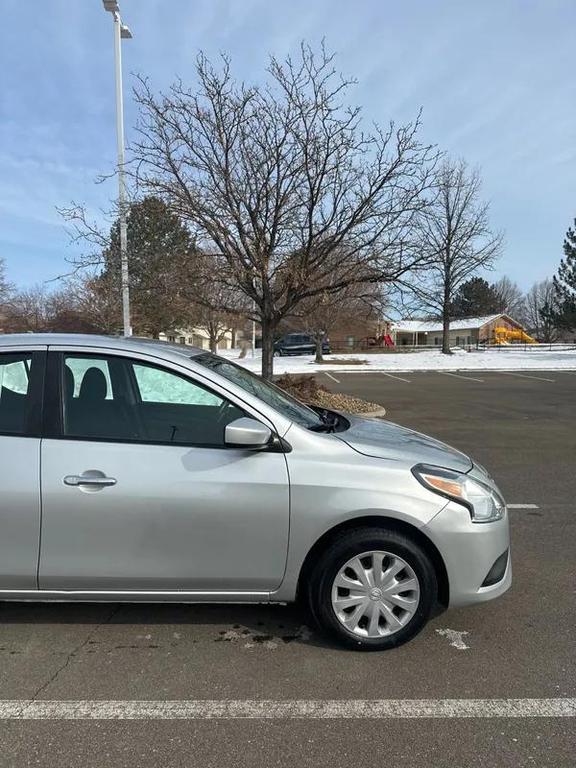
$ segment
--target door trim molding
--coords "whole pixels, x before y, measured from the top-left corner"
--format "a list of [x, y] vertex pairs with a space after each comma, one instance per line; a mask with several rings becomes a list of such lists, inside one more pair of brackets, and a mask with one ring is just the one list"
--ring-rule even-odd
[[90, 602], [137, 602], [160, 603], [170, 602], [179, 603], [202, 603], [206, 602], [219, 603], [266, 603], [270, 602], [270, 592], [229, 591], [187, 591], [183, 590], [171, 591], [143, 591], [137, 590], [123, 591], [107, 590], [103, 591], [87, 590], [36, 590], [32, 589], [10, 590], [0, 590], [0, 601], [67, 602], [81, 601]]

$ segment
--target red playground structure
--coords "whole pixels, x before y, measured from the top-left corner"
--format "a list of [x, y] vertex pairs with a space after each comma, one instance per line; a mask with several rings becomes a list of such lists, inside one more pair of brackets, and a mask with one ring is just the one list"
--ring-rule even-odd
[[382, 334], [378, 336], [372, 336], [364, 338], [361, 342], [361, 345], [367, 347], [384, 347], [393, 348], [395, 345], [393, 340], [390, 334]]

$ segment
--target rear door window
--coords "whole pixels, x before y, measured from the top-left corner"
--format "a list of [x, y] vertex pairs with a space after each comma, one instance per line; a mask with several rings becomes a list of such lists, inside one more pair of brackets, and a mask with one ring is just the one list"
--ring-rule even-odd
[[25, 354], [0, 354], [0, 434], [25, 435], [28, 430], [28, 423], [32, 405], [31, 383], [32, 353]]
[[113, 393], [108, 363], [105, 359], [75, 357], [69, 357], [66, 361], [66, 368], [70, 370], [65, 372], [65, 379], [67, 386], [73, 386], [72, 396], [76, 398], [79, 396], [83, 381], [88, 370], [95, 369], [101, 371], [105, 378], [107, 387], [105, 399], [112, 399]]
[[130, 391], [125, 362], [121, 358], [75, 354], [64, 355], [63, 380], [63, 432], [65, 436], [90, 439], [127, 440], [139, 438], [139, 430], [135, 412], [130, 400]]

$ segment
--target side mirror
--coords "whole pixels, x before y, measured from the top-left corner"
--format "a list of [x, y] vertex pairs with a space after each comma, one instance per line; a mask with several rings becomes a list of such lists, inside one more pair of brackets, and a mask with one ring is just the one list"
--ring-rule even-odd
[[255, 449], [265, 447], [270, 441], [272, 437], [272, 431], [266, 426], [260, 422], [254, 419], [246, 417], [242, 417], [228, 424], [225, 429], [225, 444], [234, 447], [242, 447]]

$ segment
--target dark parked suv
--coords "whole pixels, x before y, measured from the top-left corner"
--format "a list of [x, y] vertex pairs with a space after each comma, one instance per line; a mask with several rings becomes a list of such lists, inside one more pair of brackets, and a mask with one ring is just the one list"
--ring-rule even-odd
[[[296, 333], [286, 335], [274, 343], [274, 351], [275, 355], [283, 356], [290, 355], [314, 354], [316, 350], [316, 344], [314, 339], [310, 334]], [[329, 341], [325, 338], [322, 343], [322, 350], [323, 354], [330, 354], [330, 348]]]

